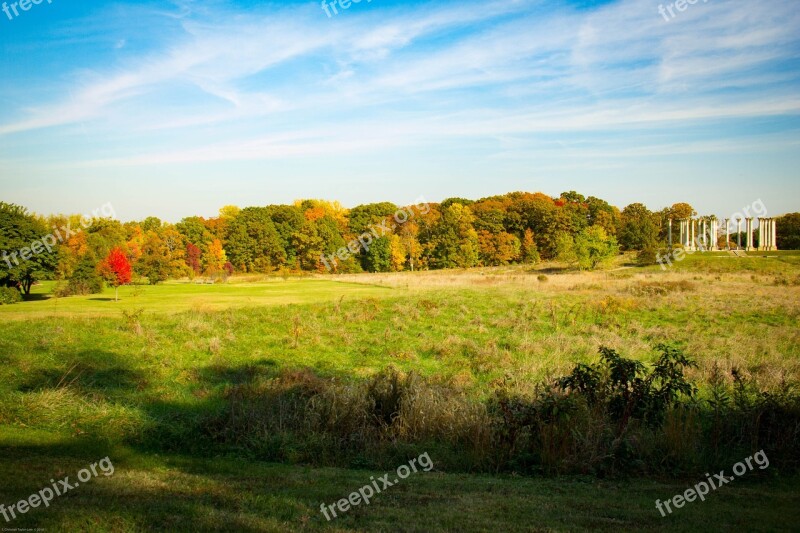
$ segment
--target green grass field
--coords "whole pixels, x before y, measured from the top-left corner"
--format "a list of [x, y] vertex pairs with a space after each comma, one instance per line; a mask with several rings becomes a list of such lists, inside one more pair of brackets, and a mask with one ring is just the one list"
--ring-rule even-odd
[[[116, 465], [113, 477], [99, 478], [54, 501], [49, 509], [36, 508], [4, 527], [39, 527], [54, 531], [228, 530], [245, 531], [329, 530], [334, 531], [512, 531], [604, 529], [694, 531], [701, 528], [791, 531], [800, 517], [800, 478], [773, 468], [728, 486], [664, 519], [655, 511], [654, 500], [671, 498], [703, 477], [602, 479], [581, 476], [537, 477], [457, 473], [432, 453], [434, 472], [415, 474], [373, 501], [329, 523], [320, 515], [319, 504], [339, 500], [385, 471], [350, 462], [339, 468], [313, 468], [303, 461], [270, 464], [242, 448], [205, 449], [190, 434], [151, 433], [156, 419], [162, 428], [218, 410], [230, 389], [292, 370], [310, 369], [319, 376], [348, 380], [370, 376], [390, 365], [459, 387], [470, 397], [483, 398], [507, 375], [527, 384], [568, 371], [575, 362], [594, 360], [599, 344], [610, 345], [626, 355], [650, 362], [656, 342], [678, 341], [699, 364], [689, 375], [702, 382], [717, 368], [740, 368], [767, 385], [800, 381], [800, 255], [781, 253], [768, 257], [692, 256], [668, 270], [624, 267], [626, 259], [609, 272], [569, 273], [554, 265], [453, 271], [242, 281], [218, 286], [174, 282], [156, 286], [120, 288], [120, 302], [113, 302], [113, 289], [91, 297], [52, 298], [50, 282], [37, 285], [33, 300], [0, 308], [0, 474], [0, 503], [8, 505], [106, 455]], [[651, 284], [683, 283], [681, 291], [651, 292]], [[172, 444], [160, 450], [158, 439]]]

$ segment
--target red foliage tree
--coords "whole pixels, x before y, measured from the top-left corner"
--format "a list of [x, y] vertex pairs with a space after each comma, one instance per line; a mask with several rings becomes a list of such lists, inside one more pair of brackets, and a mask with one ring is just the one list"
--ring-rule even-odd
[[126, 255], [121, 249], [117, 247], [111, 250], [107, 257], [99, 266], [100, 271], [107, 281], [115, 287], [115, 301], [118, 301], [118, 286], [130, 283], [132, 270], [130, 263]]
[[201, 260], [202, 252], [200, 248], [191, 243], [187, 243], [186, 258], [186, 264], [193, 270], [196, 275], [200, 274], [202, 269]]

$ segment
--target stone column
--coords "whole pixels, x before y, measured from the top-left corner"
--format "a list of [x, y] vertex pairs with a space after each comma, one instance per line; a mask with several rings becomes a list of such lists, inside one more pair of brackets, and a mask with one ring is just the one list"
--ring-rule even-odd
[[745, 250], [750, 252], [753, 248], [752, 224], [752, 217], [748, 217], [746, 220], [746, 243]]
[[691, 219], [690, 218], [690, 223], [689, 221], [690, 227], [689, 232], [690, 236], [689, 249], [694, 251], [695, 247], [695, 221]]
[[777, 224], [775, 219], [772, 219], [771, 230], [772, 228], [772, 249], [776, 251], [778, 250], [777, 243]]
[[766, 250], [771, 251], [775, 249], [774, 236], [773, 238], [774, 218], [769, 218], [765, 219], [766, 223], [765, 228]]
[[741, 238], [742, 222], [742, 218], [738, 218], [737, 221], [737, 249], [741, 249], [742, 247]]
[[757, 218], [759, 226], [758, 231], [759, 245], [758, 250], [766, 250], [765, 241], [765, 237], [766, 233], [764, 230], [765, 223], [765, 219]]
[[714, 216], [711, 220], [711, 240], [712, 238], [711, 246], [711, 250], [715, 251], [719, 250], [717, 232], [718, 234], [718, 219]]
[[730, 250], [730, 230], [729, 219], [725, 218], [727, 219], [724, 219], [725, 225], [725, 229], [726, 239], [725, 248], [726, 250]]
[[686, 248], [688, 244], [688, 219], [682, 219], [681, 222], [681, 243], [684, 248]]
[[704, 217], [700, 219], [699, 226], [699, 233], [700, 249], [704, 251], [707, 249], [707, 219]]
[[672, 221], [671, 217], [668, 221], [668, 242], [669, 250], [672, 250]]

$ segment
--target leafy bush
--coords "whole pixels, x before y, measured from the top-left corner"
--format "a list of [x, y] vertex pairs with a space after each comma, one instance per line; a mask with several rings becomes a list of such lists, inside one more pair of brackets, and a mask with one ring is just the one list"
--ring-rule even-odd
[[55, 294], [60, 297], [79, 295], [97, 294], [103, 292], [103, 278], [97, 273], [94, 261], [90, 257], [86, 257], [80, 260], [75, 269], [65, 284], [58, 286], [55, 291]]
[[673, 406], [681, 396], [692, 397], [696, 390], [684, 377], [684, 369], [697, 365], [685, 356], [681, 350], [661, 343], [657, 348], [662, 352], [649, 374], [644, 364], [638, 361], [621, 357], [615, 350], [605, 347], [600, 347], [601, 361], [594, 365], [578, 364], [570, 375], [557, 380], [558, 385], [565, 391], [571, 390], [585, 398], [590, 407], [599, 406], [613, 421], [618, 423], [620, 434], [632, 419], [638, 419], [652, 426], [662, 423], [667, 409]]
[[649, 246], [641, 250], [637, 254], [636, 262], [638, 266], [648, 266], [657, 264], [659, 251], [655, 246]]
[[540, 282], [547, 282], [549, 278], [545, 275], [543, 274], [541, 274], [537, 276], [537, 280]]
[[15, 288], [11, 287], [0, 287], [0, 305], [8, 305], [20, 302], [22, 298], [20, 291]]
[[800, 467], [800, 396], [788, 385], [777, 391], [764, 391], [736, 370], [730, 380], [719, 374], [701, 398], [685, 372], [695, 364], [677, 347], [658, 344], [656, 359], [651, 365], [624, 357], [611, 348], [601, 347], [598, 363], [576, 365], [570, 374], [551, 381], [532, 384], [506, 376], [486, 400], [469, 396], [463, 389], [446, 382], [389, 368], [367, 379], [336, 379], [319, 377], [311, 370], [284, 371], [274, 375], [267, 369], [252, 365], [227, 374], [228, 384], [206, 410], [191, 416], [169, 410], [156, 414], [153, 426], [143, 440], [154, 448], [186, 451], [186, 446], [206, 454], [239, 453], [267, 460], [324, 465], [388, 468], [424, 450], [436, 455], [438, 469], [451, 471], [583, 473], [606, 476], [625, 473], [670, 474], [695, 474], [726, 467], [762, 447], [769, 456], [772, 468], [794, 470]]

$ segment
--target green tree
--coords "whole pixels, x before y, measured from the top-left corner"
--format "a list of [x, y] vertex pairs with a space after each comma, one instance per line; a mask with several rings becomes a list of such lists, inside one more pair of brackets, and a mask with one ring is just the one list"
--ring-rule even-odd
[[800, 250], [800, 213], [790, 213], [778, 218], [776, 222], [776, 244], [779, 250]]
[[41, 220], [27, 212], [24, 207], [0, 201], [0, 255], [0, 285], [17, 288], [26, 295], [30, 294], [31, 287], [38, 280], [52, 275], [57, 265], [58, 258], [55, 247], [56, 239]]
[[159, 218], [150, 216], [144, 219], [140, 224], [140, 226], [144, 232], [153, 231], [157, 231], [161, 229], [163, 223]]
[[623, 249], [628, 250], [643, 250], [657, 247], [659, 231], [654, 219], [654, 214], [647, 209], [647, 207], [640, 203], [636, 203], [626, 206], [623, 210], [621, 216], [621, 225], [618, 235], [619, 242]]
[[389, 202], [381, 202], [356, 206], [349, 211], [348, 216], [348, 226], [350, 234], [355, 237], [369, 231], [370, 227], [378, 224], [383, 220], [392, 216], [398, 211], [398, 207], [394, 204]]
[[89, 254], [85, 254], [78, 262], [68, 279], [66, 285], [62, 286], [57, 292], [58, 296], [84, 295], [101, 293], [103, 289], [103, 278], [98, 274], [97, 270], [96, 259]]
[[440, 205], [441, 209], [444, 209], [452, 205], [457, 203], [463, 206], [470, 206], [475, 202], [472, 200], [456, 197], [452, 197], [446, 199], [442, 201]]
[[207, 243], [211, 242], [215, 236], [208, 230], [201, 217], [188, 217], [183, 219], [174, 226], [176, 230], [185, 237], [186, 241], [204, 250]]
[[365, 270], [372, 272], [388, 272], [392, 271], [391, 240], [386, 236], [381, 236], [373, 241], [367, 250], [364, 251], [364, 264]]
[[586, 201], [588, 212], [589, 225], [597, 225], [602, 227], [608, 235], [616, 235], [620, 214], [618, 209], [602, 199], [590, 196]]
[[280, 237], [271, 219], [269, 209], [262, 207], [249, 207], [241, 210], [234, 218], [227, 221], [226, 229], [225, 250], [229, 260], [237, 270], [248, 272], [267, 272], [286, 263], [286, 253], [282, 245]]
[[267, 214], [271, 219], [280, 239], [281, 245], [285, 251], [286, 255], [286, 264], [294, 266], [297, 262], [297, 251], [294, 246], [293, 235], [301, 229], [306, 222], [303, 212], [299, 207], [291, 205], [271, 205], [266, 207]]
[[607, 235], [605, 231], [599, 226], [592, 226], [582, 230], [575, 236], [562, 232], [557, 238], [558, 259], [577, 267], [581, 270], [593, 270], [603, 263], [617, 255], [619, 248], [615, 238]]
[[[321, 270], [320, 262], [323, 251], [324, 241], [320, 236], [316, 224], [312, 221], [306, 221], [302, 228], [293, 235], [293, 246], [296, 251], [297, 262], [300, 269], [310, 271]], [[334, 268], [336, 266], [330, 265]]]

